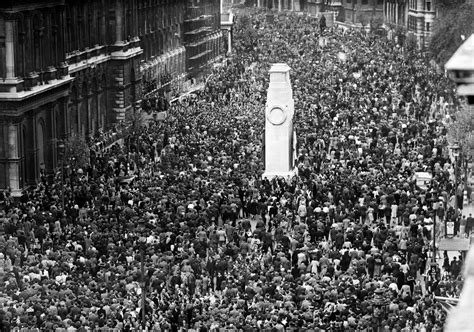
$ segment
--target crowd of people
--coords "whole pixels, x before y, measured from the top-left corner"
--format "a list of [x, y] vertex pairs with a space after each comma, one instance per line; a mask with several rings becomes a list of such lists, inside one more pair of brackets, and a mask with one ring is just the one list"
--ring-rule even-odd
[[[377, 35], [327, 28], [322, 35], [313, 18], [284, 13], [267, 22], [265, 11], [242, 12], [234, 29], [234, 53], [213, 70], [204, 88], [170, 105], [166, 121], [151, 121], [127, 144], [106, 151], [92, 151], [88, 168], [76, 170], [52, 183], [44, 181], [15, 201], [5, 192], [0, 220], [3, 229], [0, 241], [0, 330], [83, 331], [134, 331], [144, 327], [150, 330], [284, 330], [368, 331], [380, 328], [389, 331], [441, 331], [446, 314], [433, 295], [457, 296], [462, 286], [458, 260], [454, 264], [445, 256], [445, 273], [430, 270], [434, 212], [440, 220], [454, 217], [455, 208], [449, 203], [457, 188], [453, 188], [453, 166], [446, 148], [446, 130], [436, 102], [455, 103], [452, 86], [444, 76], [436, 72], [423, 57]], [[295, 126], [298, 137], [297, 177], [263, 179], [262, 148], [266, 94], [271, 63], [285, 62], [290, 66], [295, 103]], [[413, 176], [416, 171], [430, 172], [434, 179], [424, 188], [418, 187]]]

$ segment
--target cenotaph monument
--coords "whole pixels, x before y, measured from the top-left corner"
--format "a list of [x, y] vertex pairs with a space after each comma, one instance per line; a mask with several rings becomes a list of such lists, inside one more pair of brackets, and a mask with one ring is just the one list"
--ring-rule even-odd
[[290, 79], [290, 67], [286, 64], [282, 63], [272, 64], [270, 71], [270, 81], [267, 93], [267, 101], [265, 111], [265, 141], [264, 145], [265, 157], [265, 170], [262, 176], [264, 178], [271, 179], [275, 177], [290, 177], [296, 174], [294, 165], [296, 141], [296, 134], [293, 128], [294, 106], [293, 94]]

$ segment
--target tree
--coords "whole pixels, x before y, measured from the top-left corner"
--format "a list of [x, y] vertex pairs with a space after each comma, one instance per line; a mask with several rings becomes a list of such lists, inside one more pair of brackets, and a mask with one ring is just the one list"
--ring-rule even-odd
[[140, 109], [134, 109], [131, 111], [126, 113], [125, 119], [126, 129], [126, 133], [129, 151], [131, 149], [132, 143], [138, 150], [139, 142], [138, 137], [144, 126], [146, 126], [146, 120], [145, 113]]
[[403, 45], [405, 44], [406, 34], [407, 33], [405, 28], [401, 26], [397, 26], [395, 27], [394, 36], [396, 41], [398, 45]]
[[441, 65], [445, 64], [463, 42], [462, 36], [469, 37], [474, 31], [474, 22], [473, 18], [474, 6], [472, 3], [463, 3], [459, 0], [444, 0], [439, 2], [439, 15], [433, 23], [433, 29], [428, 48], [434, 60]]
[[74, 134], [64, 141], [64, 152], [63, 161], [65, 165], [69, 165], [74, 169], [83, 168], [90, 163], [90, 151], [87, 143], [84, 137], [77, 134]]
[[258, 39], [258, 33], [256, 27], [253, 26], [249, 16], [238, 16], [234, 29], [236, 29], [233, 31], [241, 37], [236, 39], [235, 38], [236, 48], [241, 48], [244, 50], [252, 50], [256, 44]]
[[366, 13], [362, 12], [359, 12], [356, 17], [356, 20], [361, 24], [364, 29], [368, 24], [369, 22], [369, 18]]
[[143, 113], [141, 109], [135, 109], [132, 111], [127, 112], [125, 117], [125, 121], [127, 128], [128, 133], [131, 134], [135, 133], [139, 133], [146, 124], [146, 118], [144, 112]]
[[458, 111], [454, 115], [454, 120], [447, 127], [448, 131], [447, 135], [448, 139], [451, 143], [456, 142], [461, 146], [462, 153], [469, 159], [474, 157], [474, 118], [472, 115], [472, 113], [467, 105], [461, 105]]
[[418, 45], [417, 40], [415, 35], [411, 33], [409, 33], [406, 37], [404, 42], [404, 46], [407, 52], [412, 52], [416, 50], [417, 50]]
[[380, 33], [380, 30], [382, 30], [383, 20], [383, 18], [382, 17], [377, 15], [373, 15], [370, 20], [370, 29], [372, 33]]

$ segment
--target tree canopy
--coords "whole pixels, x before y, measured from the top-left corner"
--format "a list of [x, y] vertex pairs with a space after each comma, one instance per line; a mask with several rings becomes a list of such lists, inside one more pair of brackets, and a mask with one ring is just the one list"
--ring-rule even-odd
[[65, 148], [64, 151], [63, 162], [68, 165], [75, 169], [82, 168], [86, 167], [89, 163], [90, 159], [90, 151], [87, 143], [84, 137], [77, 134], [73, 134], [72, 136], [67, 139], [64, 143]]
[[474, 157], [474, 117], [472, 116], [472, 112], [467, 105], [462, 105], [459, 109], [454, 115], [454, 120], [448, 126], [448, 140], [451, 142], [457, 142], [461, 147], [463, 154], [467, 157]]
[[474, 31], [474, 19], [473, 21], [474, 5], [471, 3], [464, 3], [460, 0], [444, 0], [439, 3], [438, 13], [439, 13], [433, 25], [433, 30], [429, 45], [429, 50], [435, 61], [441, 65], [445, 64], [463, 42], [462, 36], [468, 38]]

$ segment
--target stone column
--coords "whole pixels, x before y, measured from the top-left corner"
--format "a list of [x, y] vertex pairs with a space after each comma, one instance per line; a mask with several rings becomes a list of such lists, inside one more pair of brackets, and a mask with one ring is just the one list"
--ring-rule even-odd
[[232, 52], [232, 30], [228, 30], [228, 48], [227, 52], [230, 53]]
[[18, 192], [20, 188], [18, 160], [18, 128], [15, 124], [11, 123], [8, 126], [8, 159], [10, 159], [9, 164], [8, 171], [9, 177], [8, 175], [8, 180], [9, 186], [12, 190], [12, 192]]
[[395, 23], [394, 21], [393, 8], [393, 3], [390, 3], [389, 6], [390, 11], [389, 12], [390, 18], [390, 22]]
[[398, 14], [398, 3], [395, 3], [395, 21], [397, 25], [398, 23], [398, 17], [399, 19]]
[[118, 45], [123, 44], [123, 9], [121, 0], [116, 0], [115, 17], [115, 29], [116, 37], [115, 44]]
[[7, 79], [11, 79], [15, 77], [14, 46], [14, 21], [9, 19], [5, 20], [5, 43], [6, 77]]
[[278, 0], [278, 11], [281, 12], [282, 10], [282, 0]]

